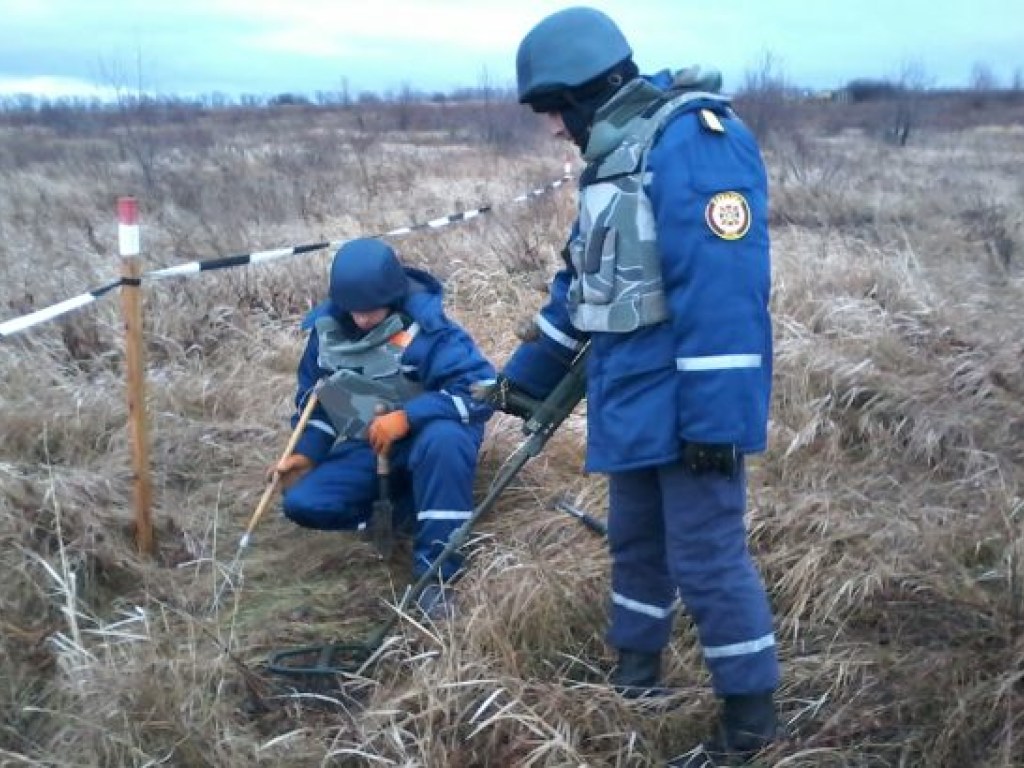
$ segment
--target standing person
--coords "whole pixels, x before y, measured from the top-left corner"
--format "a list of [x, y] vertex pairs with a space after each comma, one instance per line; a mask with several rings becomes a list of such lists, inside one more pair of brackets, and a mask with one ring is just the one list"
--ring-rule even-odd
[[[302, 325], [310, 334], [298, 368], [297, 408], [300, 413], [317, 384], [329, 379], [292, 454], [267, 470], [269, 478], [278, 473], [282, 482], [284, 515], [301, 526], [327, 530], [354, 529], [367, 525], [378, 490], [376, 454], [388, 454], [395, 484], [411, 489], [406, 495], [415, 515], [412, 576], [415, 581], [429, 569], [453, 532], [473, 514], [473, 480], [485, 424], [493, 410], [471, 397], [470, 387], [494, 379], [494, 370], [467, 333], [443, 314], [441, 283], [425, 271], [402, 266], [392, 248], [380, 240], [366, 238], [349, 241], [337, 251], [330, 269], [329, 299], [310, 312]], [[461, 559], [454, 555], [440, 567], [441, 584], [427, 586], [420, 596], [419, 607], [434, 618], [451, 610], [450, 591], [443, 585], [459, 571]], [[390, 410], [379, 414], [377, 404], [384, 403]]]
[[780, 679], [772, 618], [765, 590], [747, 547], [745, 521], [745, 455], [765, 450], [772, 367], [772, 343], [769, 311], [770, 273], [766, 172], [755, 139], [721, 95], [694, 89], [693, 70], [675, 79], [666, 71], [649, 78], [639, 76], [628, 42], [609, 16], [588, 7], [572, 7], [543, 18], [520, 42], [516, 62], [519, 101], [545, 116], [555, 136], [575, 143], [587, 164], [580, 180], [578, 215], [563, 254], [566, 266], [553, 277], [550, 300], [534, 320], [539, 336], [520, 344], [498, 380], [540, 398], [552, 388], [586, 338], [591, 343], [587, 365], [588, 470], [609, 474], [609, 538], [612, 561], [611, 621], [607, 639], [619, 654], [611, 681], [626, 696], [649, 694], [660, 686], [662, 650], [668, 642], [679, 595], [695, 622], [721, 710], [717, 736], [671, 764], [690, 767], [740, 764], [773, 741], [777, 727], [773, 695]]

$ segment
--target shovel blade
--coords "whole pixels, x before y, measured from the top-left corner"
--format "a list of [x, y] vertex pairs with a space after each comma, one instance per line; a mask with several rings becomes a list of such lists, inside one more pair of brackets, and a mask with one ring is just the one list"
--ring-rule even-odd
[[391, 501], [379, 500], [373, 503], [370, 531], [371, 541], [379, 556], [383, 559], [390, 559], [394, 545], [393, 518], [392, 520], [393, 510]]

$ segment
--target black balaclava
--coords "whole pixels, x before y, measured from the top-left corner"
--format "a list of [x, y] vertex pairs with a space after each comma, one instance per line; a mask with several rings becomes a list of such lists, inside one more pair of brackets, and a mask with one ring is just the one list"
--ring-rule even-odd
[[536, 97], [530, 102], [534, 112], [543, 113], [559, 112], [567, 130], [575, 143], [581, 150], [585, 150], [596, 113], [621, 87], [637, 77], [640, 72], [631, 58], [627, 58], [591, 80], [575, 88], [553, 91]]

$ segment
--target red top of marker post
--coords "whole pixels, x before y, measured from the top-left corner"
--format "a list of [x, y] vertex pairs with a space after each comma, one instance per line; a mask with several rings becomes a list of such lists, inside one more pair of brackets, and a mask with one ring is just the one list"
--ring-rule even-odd
[[118, 218], [119, 223], [125, 225], [138, 225], [138, 201], [133, 197], [120, 197], [117, 202]]
[[138, 204], [136, 199], [132, 197], [120, 197], [117, 202], [118, 216], [118, 231], [120, 255], [125, 258], [134, 258], [140, 254], [140, 228], [138, 224]]

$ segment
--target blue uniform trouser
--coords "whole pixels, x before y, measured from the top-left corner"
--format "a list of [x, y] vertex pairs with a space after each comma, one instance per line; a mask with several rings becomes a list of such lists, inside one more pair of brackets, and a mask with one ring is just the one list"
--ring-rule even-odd
[[[437, 420], [428, 423], [409, 437], [394, 443], [390, 455], [392, 486], [396, 491], [396, 518], [411, 506], [415, 516], [413, 577], [418, 578], [427, 570], [446, 544], [452, 532], [465, 522], [473, 513], [473, 481], [484, 428], [479, 425], [467, 426], [455, 421]], [[352, 440], [338, 443], [326, 458], [283, 494], [283, 511], [289, 519], [305, 527], [327, 530], [350, 530], [359, 528], [369, 520], [378, 491], [375, 455], [366, 440]], [[455, 552], [441, 567], [441, 578], [448, 579], [460, 569], [463, 559]]]
[[659, 653], [669, 640], [678, 594], [695, 622], [716, 693], [721, 696], [767, 692], [778, 686], [779, 670], [770, 608], [765, 590], [747, 547], [745, 521], [745, 469], [732, 479], [718, 473], [695, 475], [678, 463], [609, 475], [609, 538], [612, 560], [612, 612], [608, 643], [619, 650]]

